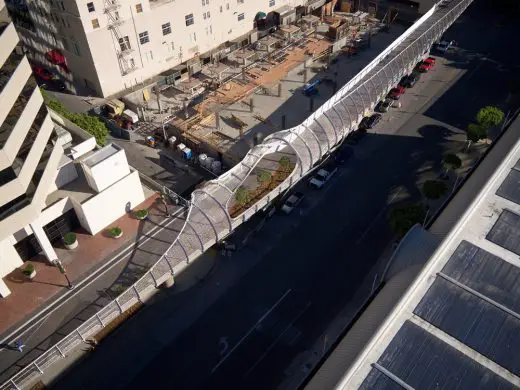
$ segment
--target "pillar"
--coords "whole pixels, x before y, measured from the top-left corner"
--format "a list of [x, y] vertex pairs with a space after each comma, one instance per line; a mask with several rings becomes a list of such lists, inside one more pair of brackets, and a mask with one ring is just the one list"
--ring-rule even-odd
[[35, 222], [30, 225], [34, 235], [41, 247], [43, 251], [45, 256], [50, 263], [54, 260], [59, 259], [47, 236], [42, 227], [39, 223]]
[[162, 284], [164, 287], [169, 288], [173, 286], [174, 286], [175, 282], [174, 283], [174, 278], [175, 277], [171, 276], [169, 278], [165, 280]]
[[11, 292], [3, 280], [4, 279], [0, 279], [0, 297], [4, 298], [11, 294]]

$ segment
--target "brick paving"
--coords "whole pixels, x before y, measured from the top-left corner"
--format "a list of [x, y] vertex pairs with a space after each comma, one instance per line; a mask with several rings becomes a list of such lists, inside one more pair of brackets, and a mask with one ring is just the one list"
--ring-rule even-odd
[[[50, 265], [43, 256], [39, 255], [31, 260], [37, 272], [36, 277], [31, 281], [25, 280], [20, 270], [16, 270], [6, 276], [4, 280], [12, 293], [7, 297], [0, 300], [0, 335], [5, 332], [14, 325], [18, 323], [35, 311], [41, 308], [51, 299], [67, 287], [67, 283], [65, 278], [56, 267]], [[65, 266], [69, 277], [73, 282], [77, 282], [98, 266], [102, 265], [109, 257], [120, 249], [127, 246], [130, 242], [134, 241], [139, 232], [144, 234], [157, 225], [138, 220], [129, 213], [114, 222], [111, 226], [120, 226], [125, 234], [119, 239], [109, 238], [105, 231], [92, 236], [88, 234], [83, 230], [76, 231], [79, 245], [76, 249], [70, 250], [59, 247], [55, 248], [57, 255]], [[164, 207], [158, 203], [158, 193], [143, 201], [136, 209], [149, 209], [150, 219], [159, 222], [164, 218]]]

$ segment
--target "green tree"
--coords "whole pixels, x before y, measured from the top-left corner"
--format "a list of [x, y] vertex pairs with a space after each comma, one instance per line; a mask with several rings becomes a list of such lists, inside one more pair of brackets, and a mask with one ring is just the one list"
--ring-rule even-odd
[[470, 123], [468, 126], [467, 132], [468, 150], [471, 145], [471, 144], [487, 137], [487, 130], [480, 125], [474, 123]]
[[388, 214], [389, 223], [392, 230], [399, 238], [402, 238], [411, 227], [418, 223], [422, 224], [426, 216], [426, 210], [423, 204], [403, 204], [392, 208]]
[[258, 172], [257, 177], [257, 181], [260, 185], [261, 186], [268, 186], [272, 179], [272, 175], [271, 172], [262, 170], [263, 171]]
[[425, 196], [429, 199], [439, 199], [446, 192], [447, 188], [446, 184], [442, 181], [434, 180], [428, 180], [424, 182], [423, 187], [423, 192]]
[[85, 113], [72, 113], [59, 101], [50, 97], [46, 91], [42, 91], [45, 102], [48, 107], [60, 115], [64, 117], [90, 134], [94, 136], [98, 145], [105, 145], [106, 137], [109, 133], [108, 129], [105, 124], [96, 116]]
[[496, 126], [502, 122], [504, 118], [504, 112], [498, 108], [493, 106], [487, 106], [480, 109], [476, 116], [476, 120], [478, 124], [487, 130], [492, 127]]
[[245, 206], [251, 199], [251, 197], [250, 192], [248, 188], [243, 186], [241, 186], [236, 190], [235, 194], [235, 198], [237, 202], [238, 203], [242, 206]]
[[445, 169], [445, 175], [447, 175], [450, 170], [455, 170], [461, 167], [462, 163], [461, 159], [456, 155], [454, 154], [448, 154], [443, 157], [443, 162], [442, 162]]

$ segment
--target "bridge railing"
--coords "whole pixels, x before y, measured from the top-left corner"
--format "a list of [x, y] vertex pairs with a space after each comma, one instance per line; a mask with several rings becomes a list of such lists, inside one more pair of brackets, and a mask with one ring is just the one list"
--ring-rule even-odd
[[[194, 191], [183, 227], [174, 243], [159, 261], [136, 282], [115, 299], [101, 309], [64, 338], [33, 361], [1, 386], [0, 390], [16, 390], [27, 388], [44, 375], [45, 371], [87, 340], [93, 337], [115, 319], [138, 302], [142, 301], [162, 283], [181, 272], [211, 243], [205, 235], [205, 242], [189, 222], [196, 215], [202, 222], [207, 217], [207, 224], [199, 222], [198, 226], [216, 231], [215, 242], [218, 237], [227, 235], [238, 225], [249, 218], [277, 195], [292, 185], [306, 173], [303, 168], [304, 164], [299, 160], [297, 166], [289, 177], [271, 193], [267, 194], [254, 206], [238, 218], [233, 219], [225, 215], [227, 203], [236, 188], [226, 188], [226, 179], [233, 175], [229, 171], [211, 183], [208, 187], [215, 187], [207, 192], [202, 189]], [[445, 7], [435, 6], [357, 75], [299, 126], [288, 131], [282, 131], [286, 140], [276, 147], [285, 147], [298, 139], [316, 139], [318, 149], [313, 150], [320, 155], [312, 156], [313, 163], [324, 157], [335, 145], [331, 145], [330, 140], [324, 141], [311, 132], [310, 128], [320, 126], [323, 134], [329, 137], [324, 125], [316, 119], [326, 117], [329, 123], [327, 127], [337, 133], [340, 129], [343, 139], [352, 130], [366, 110], [371, 108], [405, 72], [409, 71], [413, 65], [467, 7], [473, 0], [453, 0]], [[209, 214], [219, 215], [199, 210], [194, 205], [202, 195], [214, 200], [217, 208], [222, 212], [222, 221], [212, 220]], [[187, 251], [188, 242], [195, 241], [201, 242], [202, 249]], [[391, 58], [398, 45], [407, 44], [405, 48]], [[344, 118], [338, 114], [340, 110], [348, 115], [347, 126]], [[331, 118], [331, 109], [340, 120], [335, 122]], [[186, 239], [188, 229], [194, 232], [190, 240]], [[377, 66], [381, 66], [374, 75], [370, 74]], [[417, 34], [420, 28], [426, 29], [421, 34]], [[337, 125], [348, 127], [339, 129]], [[426, 28], [425, 23], [432, 23]], [[313, 169], [308, 164], [306, 169]], [[218, 199], [214, 193], [219, 192]]]

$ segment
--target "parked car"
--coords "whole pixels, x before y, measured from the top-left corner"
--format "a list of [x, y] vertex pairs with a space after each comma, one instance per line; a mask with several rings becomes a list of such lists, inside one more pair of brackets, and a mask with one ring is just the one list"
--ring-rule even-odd
[[427, 58], [422, 62], [426, 63], [431, 64], [432, 68], [436, 63], [436, 59], [433, 57], [429, 57]]
[[412, 72], [410, 75], [406, 76], [406, 80], [404, 84], [404, 87], [409, 88], [411, 88], [419, 81], [421, 74], [420, 72]]
[[353, 149], [347, 146], [342, 146], [336, 153], [334, 157], [336, 163], [340, 165], [344, 164], [352, 157], [354, 153]]
[[399, 85], [390, 90], [390, 91], [387, 96], [389, 98], [395, 100], [399, 100], [401, 96], [405, 93], [405, 88]]
[[427, 73], [433, 66], [433, 64], [426, 62], [423, 61], [423, 62], [418, 63], [415, 68], [415, 71], [422, 73]]
[[300, 192], [295, 192], [294, 194], [290, 195], [284, 203], [281, 209], [284, 213], [289, 214], [302, 202], [304, 198], [304, 194]]
[[377, 123], [381, 120], [382, 116], [382, 114], [376, 113], [369, 117], [364, 117], [360, 124], [360, 128], [366, 129], [370, 129], [377, 125]]
[[338, 168], [337, 166], [330, 164], [325, 167], [319, 170], [313, 178], [309, 181], [309, 185], [314, 188], [319, 189], [321, 189], [334, 175], [337, 172]]
[[451, 41], [443, 40], [438, 44], [437, 43], [436, 50], [437, 50], [442, 53], [448, 52], [447, 51], [451, 48], [452, 48], [455, 43], [454, 41], [450, 40]]
[[376, 109], [378, 112], [383, 113], [387, 112], [390, 108], [393, 102], [392, 100], [387, 98], [387, 99], [380, 101], [376, 107]]

